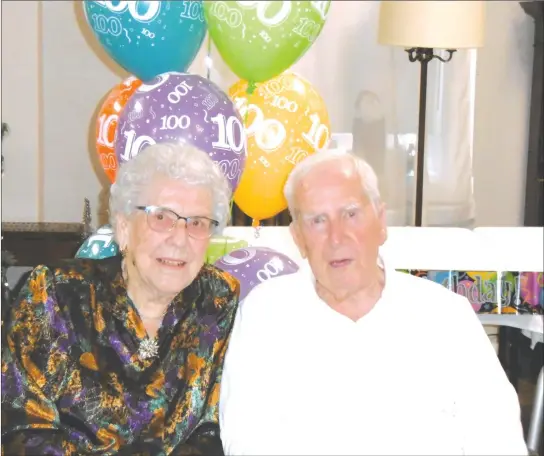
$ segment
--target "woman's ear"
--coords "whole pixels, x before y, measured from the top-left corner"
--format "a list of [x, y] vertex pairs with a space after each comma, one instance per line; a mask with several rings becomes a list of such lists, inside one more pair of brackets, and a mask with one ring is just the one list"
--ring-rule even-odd
[[129, 243], [129, 222], [128, 217], [124, 214], [119, 214], [115, 216], [116, 222], [115, 235], [115, 239], [119, 247], [120, 251], [124, 251], [127, 247]]

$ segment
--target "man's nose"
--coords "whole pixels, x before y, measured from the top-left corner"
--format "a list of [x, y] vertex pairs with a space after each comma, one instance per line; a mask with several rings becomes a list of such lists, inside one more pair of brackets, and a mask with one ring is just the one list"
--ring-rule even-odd
[[341, 221], [339, 220], [331, 220], [329, 227], [329, 238], [331, 242], [331, 243], [335, 245], [340, 243], [345, 235], [344, 231], [344, 227]]

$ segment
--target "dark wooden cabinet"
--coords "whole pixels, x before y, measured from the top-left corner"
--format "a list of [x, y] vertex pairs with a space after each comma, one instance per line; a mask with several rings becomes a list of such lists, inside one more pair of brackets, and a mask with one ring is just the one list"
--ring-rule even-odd
[[2, 251], [8, 251], [15, 257], [16, 265], [33, 267], [40, 264], [51, 264], [63, 259], [73, 258], [84, 239], [84, 224], [46, 223], [2, 223]]
[[[25, 267], [30, 269], [40, 264], [47, 264], [52, 265], [62, 260], [73, 258], [86, 237], [83, 224], [50, 223], [9, 223], [2, 223], [2, 303], [1, 308], [2, 324], [6, 321], [12, 301], [25, 281], [28, 273], [24, 273]], [[8, 270], [11, 266], [22, 267], [23, 273], [12, 290], [8, 287], [6, 275]], [[11, 257], [9, 263], [5, 265], [7, 257]], [[15, 259], [12, 263], [11, 258]]]

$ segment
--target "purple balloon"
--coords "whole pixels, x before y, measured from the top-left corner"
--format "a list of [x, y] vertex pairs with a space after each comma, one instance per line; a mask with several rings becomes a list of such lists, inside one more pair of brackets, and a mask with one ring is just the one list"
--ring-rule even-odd
[[119, 165], [133, 158], [147, 145], [167, 142], [190, 143], [209, 154], [213, 161], [217, 163], [227, 178], [233, 191], [238, 185], [246, 161], [246, 139], [242, 120], [238, 111], [227, 95], [214, 83], [198, 75], [174, 72], [167, 72], [140, 86], [130, 98], [119, 117], [114, 146]]
[[285, 255], [269, 248], [263, 247], [248, 247], [237, 249], [222, 257], [215, 263], [215, 266], [229, 273], [238, 279], [241, 285], [240, 294], [240, 301], [242, 301], [254, 287], [263, 282], [272, 278], [295, 273], [299, 270], [298, 265]]

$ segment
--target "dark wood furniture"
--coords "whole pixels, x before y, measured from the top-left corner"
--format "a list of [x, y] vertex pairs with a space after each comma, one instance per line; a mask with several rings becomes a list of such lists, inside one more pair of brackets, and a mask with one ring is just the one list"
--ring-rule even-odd
[[79, 223], [7, 223], [2, 223], [2, 249], [10, 252], [15, 256], [16, 266], [27, 266], [32, 267], [46, 263], [53, 263], [62, 259], [73, 258], [84, 239], [84, 225]]
[[[61, 260], [73, 258], [86, 236], [85, 225], [76, 223], [72, 224], [66, 223], [8, 223], [2, 223], [2, 257], [8, 253], [16, 260], [12, 266], [32, 268], [40, 264], [54, 264]], [[30, 273], [28, 272], [22, 274], [17, 283], [10, 290], [5, 277], [3, 277], [2, 290], [2, 302], [1, 309], [2, 323], [4, 323], [9, 314], [11, 303], [18, 293]]]

